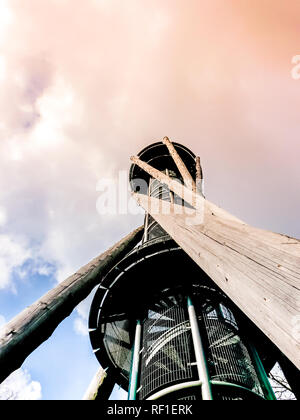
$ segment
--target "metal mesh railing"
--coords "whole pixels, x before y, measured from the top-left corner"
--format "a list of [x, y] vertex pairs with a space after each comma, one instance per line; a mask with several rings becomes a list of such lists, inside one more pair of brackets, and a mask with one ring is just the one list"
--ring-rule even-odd
[[127, 329], [127, 320], [123, 321], [118, 321], [111, 323], [106, 324], [105, 326], [104, 343], [109, 354], [113, 362], [116, 366], [120, 367], [124, 375], [129, 376], [131, 359], [131, 347], [129, 333]]
[[158, 312], [149, 311], [149, 318], [144, 322], [143, 329], [143, 350], [142, 355], [140, 399], [145, 399], [154, 392], [166, 386], [183, 381], [192, 379], [191, 354], [191, 335], [188, 321], [184, 309], [178, 306]]
[[263, 392], [252, 362], [248, 349], [241, 339], [236, 321], [231, 311], [224, 305], [216, 305], [213, 310], [210, 306], [203, 310], [203, 319], [208, 340], [207, 356], [211, 379], [212, 380], [235, 384], [246, 388], [258, 394], [263, 396]]
[[[169, 187], [163, 184], [159, 181], [151, 177], [149, 184], [149, 190], [148, 192], [149, 196], [162, 200], [162, 202], [173, 202], [179, 205], [184, 205], [187, 207], [191, 208], [190, 204], [183, 202], [182, 198], [170, 191]], [[145, 227], [147, 240], [149, 240], [166, 235], [168, 234], [165, 231], [155, 220], [150, 214], [146, 214], [146, 220]], [[182, 184], [182, 180], [177, 178], [175, 173], [172, 171], [165, 170], [164, 172], [173, 179], [177, 179]]]

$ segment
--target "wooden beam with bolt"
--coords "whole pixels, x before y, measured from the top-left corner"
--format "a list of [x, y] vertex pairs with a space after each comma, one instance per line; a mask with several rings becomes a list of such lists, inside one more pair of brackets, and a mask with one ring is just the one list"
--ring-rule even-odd
[[143, 232], [143, 227], [140, 227], [128, 235], [105, 252], [101, 254], [45, 295], [35, 303], [22, 312], [0, 330], [0, 383], [14, 371], [20, 367], [24, 361], [36, 348], [50, 337], [58, 325], [68, 316], [69, 316], [76, 306], [90, 294], [93, 289], [110, 270], [136, 246], [142, 238]]

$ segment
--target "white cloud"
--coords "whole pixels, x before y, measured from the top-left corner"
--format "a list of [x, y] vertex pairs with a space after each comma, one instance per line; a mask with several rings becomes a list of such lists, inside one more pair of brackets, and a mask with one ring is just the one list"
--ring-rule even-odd
[[48, 276], [52, 274], [53, 272], [53, 267], [50, 265], [43, 263], [41, 265], [36, 267], [36, 272], [41, 276]]
[[13, 288], [12, 279], [12, 275], [14, 270], [22, 267], [22, 266], [31, 256], [31, 252], [26, 245], [23, 240], [4, 234], [0, 235], [0, 290], [7, 288]]
[[4, 207], [0, 206], [0, 227], [4, 226], [6, 224], [7, 220], [7, 215], [6, 211]]
[[13, 22], [13, 15], [12, 11], [9, 7], [8, 4], [8, 0], [0, 0], [0, 45], [4, 40], [4, 36], [6, 28], [9, 25]]
[[97, 289], [97, 286], [88, 297], [77, 306], [76, 310], [79, 316], [75, 319], [74, 324], [74, 331], [79, 335], [87, 336], [88, 334], [88, 320], [91, 303], [93, 299], [95, 293]]
[[[17, 285], [14, 279], [14, 272], [17, 276], [16, 279], [25, 279], [32, 274], [37, 274], [41, 276], [55, 276], [56, 270], [55, 263], [51, 260], [46, 260], [41, 254], [41, 249], [40, 244], [34, 247], [29, 245], [28, 240], [25, 239], [25, 236], [19, 236], [11, 234], [0, 234], [0, 289], [9, 289], [16, 294], [17, 290]], [[1, 207], [0, 209], [0, 223], [1, 221]], [[3, 213], [3, 222], [5, 217], [5, 213]]]
[[51, 87], [47, 90], [47, 94], [41, 96], [37, 101], [36, 106], [40, 117], [30, 137], [32, 144], [30, 147], [32, 152], [36, 152], [37, 148], [42, 148], [42, 150], [53, 147], [57, 147], [61, 143], [68, 140], [68, 136], [63, 132], [66, 125], [75, 125], [80, 123], [82, 110], [81, 108], [79, 99], [75, 97], [75, 92], [63, 79], [57, 78]]
[[42, 389], [41, 384], [37, 381], [33, 381], [29, 373], [26, 370], [20, 369], [10, 375], [0, 386], [0, 400], [40, 400], [42, 397]]
[[83, 301], [78, 305], [76, 309], [80, 317], [84, 319], [85, 320], [87, 320], [89, 315], [89, 311], [95, 292], [97, 288], [95, 288], [93, 292]]
[[5, 57], [1, 56], [0, 57], [0, 82], [4, 80], [6, 75], [6, 62]]
[[74, 331], [79, 335], [86, 336], [88, 335], [88, 331], [87, 322], [83, 320], [84, 319], [78, 317], [78, 318], [75, 319], [74, 324]]

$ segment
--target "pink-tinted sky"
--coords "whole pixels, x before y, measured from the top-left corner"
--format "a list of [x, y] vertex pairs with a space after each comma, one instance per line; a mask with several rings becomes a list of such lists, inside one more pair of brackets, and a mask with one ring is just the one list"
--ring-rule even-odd
[[97, 181], [104, 177], [116, 177], [119, 170], [129, 169], [129, 157], [151, 142], [159, 140], [165, 135], [188, 146], [202, 158], [207, 198], [251, 224], [263, 228], [300, 237], [299, 211], [300, 201], [299, 135], [300, 81], [292, 78], [292, 58], [300, 53], [300, 2], [296, 0], [64, 0], [0, 0], [0, 246], [0, 289], [17, 291], [19, 285], [13, 284], [12, 273], [31, 257], [37, 273], [46, 273], [49, 262], [56, 267], [56, 279], [60, 280], [125, 234], [142, 221], [142, 217], [124, 216], [99, 217], [96, 210]]

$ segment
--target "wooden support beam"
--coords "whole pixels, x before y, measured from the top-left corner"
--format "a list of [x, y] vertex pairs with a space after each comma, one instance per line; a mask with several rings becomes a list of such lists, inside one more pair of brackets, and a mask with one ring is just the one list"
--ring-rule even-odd
[[201, 195], [203, 196], [203, 173], [201, 165], [200, 157], [196, 157], [196, 192]]
[[142, 238], [143, 232], [143, 227], [140, 227], [124, 238], [105, 252], [93, 260], [74, 274], [46, 294], [39, 300], [21, 313], [0, 330], [0, 383], [14, 371], [20, 367], [29, 354], [50, 337], [56, 328], [74, 309], [78, 304], [90, 294], [93, 289], [110, 270], [135, 247]]
[[171, 191], [172, 191], [191, 205], [195, 205], [196, 200], [196, 196], [195, 192], [189, 189], [182, 184], [178, 180], [171, 178], [164, 173], [152, 167], [152, 166], [138, 158], [132, 155], [131, 160], [133, 162], [146, 172], [152, 177], [156, 179], [163, 184], [167, 185]]
[[98, 396], [101, 391], [101, 387], [103, 383], [107, 376], [107, 375], [104, 369], [100, 368], [97, 372], [89, 386], [83, 398], [83, 400], [96, 400]]
[[[138, 204], [142, 206], [182, 248], [232, 300], [276, 345], [299, 369], [300, 367], [299, 318], [300, 300], [300, 241], [296, 239], [255, 228], [247, 225], [206, 200], [201, 210], [204, 214], [199, 215], [199, 209], [194, 209], [194, 214], [185, 214], [179, 205], [165, 202], [163, 211], [158, 210], [162, 207], [159, 199], [138, 194], [134, 194]], [[201, 224], [196, 222], [202, 220]]]
[[195, 191], [196, 191], [196, 186], [195, 182], [185, 164], [179, 155], [175, 148], [173, 144], [169, 139], [168, 137], [163, 137], [163, 142], [167, 147], [181, 175], [186, 186], [191, 189]]
[[[205, 198], [201, 195], [189, 189], [176, 180], [174, 180], [145, 162], [139, 159], [138, 157], [132, 156], [131, 160], [142, 169], [147, 172], [150, 176], [156, 179], [160, 182], [168, 186], [171, 191], [172, 191], [180, 197], [186, 202], [198, 210], [197, 216], [201, 216], [203, 209], [204, 203], [206, 202]], [[246, 224], [240, 220], [236, 217], [223, 210], [212, 203], [210, 203], [211, 210], [214, 214], [219, 215], [224, 218], [232, 220], [241, 223]], [[159, 203], [155, 201], [155, 206], [159, 205]], [[181, 214], [183, 212], [180, 210]], [[201, 212], [201, 214], [198, 213]]]

